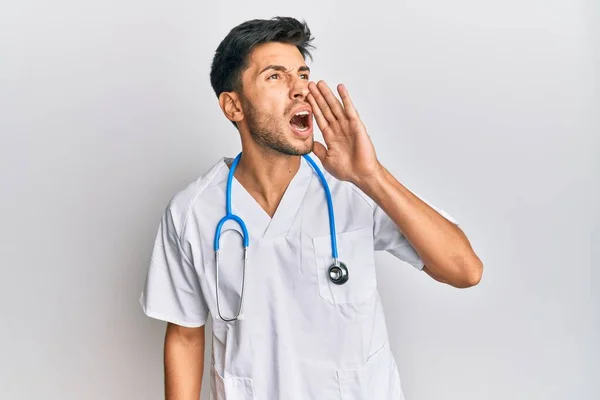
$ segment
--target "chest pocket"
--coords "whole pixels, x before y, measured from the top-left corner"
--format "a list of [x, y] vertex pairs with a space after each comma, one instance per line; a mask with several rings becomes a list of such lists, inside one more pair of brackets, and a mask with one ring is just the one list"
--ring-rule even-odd
[[339, 261], [345, 264], [348, 269], [348, 281], [340, 285], [333, 283], [329, 278], [328, 269], [333, 263], [331, 244], [330, 235], [313, 238], [313, 242], [315, 254], [316, 268], [320, 296], [332, 304], [342, 304], [362, 302], [371, 299], [376, 291], [376, 278], [374, 260], [373, 234], [371, 229], [364, 228], [357, 230], [337, 234], [337, 242]]

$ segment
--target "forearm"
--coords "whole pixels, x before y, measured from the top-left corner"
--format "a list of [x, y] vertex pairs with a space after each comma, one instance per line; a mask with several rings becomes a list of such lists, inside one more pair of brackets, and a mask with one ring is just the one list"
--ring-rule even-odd
[[165, 400], [198, 400], [200, 395], [204, 365], [204, 335], [199, 335], [191, 339], [182, 334], [176, 327], [167, 328], [164, 347]]
[[481, 262], [474, 252], [467, 238], [459, 228], [417, 197], [393, 177], [382, 165], [378, 172], [369, 179], [356, 185], [378, 204], [395, 223], [415, 249], [423, 261], [429, 273], [436, 279], [457, 287], [467, 287], [477, 284], [481, 276], [482, 267]]

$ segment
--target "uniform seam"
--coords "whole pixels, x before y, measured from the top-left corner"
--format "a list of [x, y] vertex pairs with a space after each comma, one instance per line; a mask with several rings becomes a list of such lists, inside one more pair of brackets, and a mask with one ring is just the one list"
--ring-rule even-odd
[[375, 203], [373, 200], [360, 190], [353, 184], [349, 182], [344, 182], [351, 187], [353, 191], [357, 193], [369, 206], [374, 212], [375, 209]]
[[[180, 224], [180, 233], [176, 232], [177, 241], [181, 252], [188, 263], [193, 266], [193, 262], [188, 257], [183, 248], [181, 241], [181, 237], [185, 235], [185, 230], [187, 226], [187, 222], [192, 210], [194, 204], [206, 188], [210, 186], [216, 175], [220, 172], [224, 165], [223, 159], [221, 159], [218, 167], [211, 170], [206, 174], [198, 178], [195, 182], [197, 186], [196, 191], [194, 195], [187, 205], [184, 212], [184, 216]], [[205, 180], [205, 183], [200, 181]], [[202, 251], [201, 246], [200, 247], [200, 251]]]

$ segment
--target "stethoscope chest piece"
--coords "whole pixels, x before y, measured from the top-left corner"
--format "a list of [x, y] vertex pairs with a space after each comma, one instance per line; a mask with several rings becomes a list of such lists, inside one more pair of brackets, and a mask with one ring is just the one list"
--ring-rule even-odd
[[[232, 184], [235, 170], [241, 157], [242, 153], [239, 153], [232, 163], [228, 175], [226, 190], [226, 214], [219, 222], [215, 232], [214, 243], [216, 278], [216, 296], [217, 308], [219, 316], [222, 320], [227, 321], [241, 320], [243, 317], [244, 294], [248, 254], [249, 238], [248, 231], [242, 218], [232, 213], [231, 198]], [[244, 251], [243, 270], [240, 306], [236, 316], [229, 318], [224, 317], [221, 313], [220, 305], [219, 282], [219, 254], [221, 231], [225, 222], [231, 220], [238, 223], [242, 230], [241, 235], [243, 239]], [[304, 155], [305, 160], [310, 164], [319, 177], [325, 192], [325, 197], [328, 209], [332, 252], [332, 256], [334, 263], [328, 268], [328, 277], [333, 284], [340, 285], [346, 283], [349, 279], [347, 266], [338, 260], [338, 256], [332, 196], [325, 177], [318, 166], [308, 155]]]
[[347, 282], [349, 278], [348, 269], [344, 263], [338, 261], [338, 262], [331, 265], [328, 270], [329, 279], [330, 279], [332, 283], [339, 285], [343, 284]]

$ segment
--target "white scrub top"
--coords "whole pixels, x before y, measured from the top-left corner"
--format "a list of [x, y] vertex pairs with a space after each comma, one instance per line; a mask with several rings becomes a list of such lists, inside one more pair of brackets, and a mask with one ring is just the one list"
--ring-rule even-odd
[[[187, 327], [200, 327], [212, 317], [213, 331], [212, 339], [211, 400], [309, 400], [395, 400], [403, 398], [398, 370], [389, 346], [387, 328], [377, 287], [374, 252], [384, 250], [419, 269], [423, 268], [422, 260], [393, 222], [376, 203], [351, 183], [337, 180], [324, 170], [316, 156], [310, 155], [321, 168], [330, 187], [335, 213], [339, 259], [347, 265], [350, 279], [343, 285], [336, 285], [329, 281], [327, 271], [332, 262], [328, 212], [323, 186], [311, 166], [302, 158], [300, 168], [289, 185], [273, 217], [269, 216], [234, 177], [232, 185], [232, 212], [245, 220], [249, 234], [249, 242], [244, 307], [245, 320], [226, 322], [217, 313], [215, 262], [213, 243], [216, 226], [225, 213], [225, 191], [231, 158], [223, 158], [204, 175], [174, 196], [167, 207], [160, 224], [140, 302], [146, 315]], [[242, 238], [230, 229], [241, 231], [236, 223], [229, 221], [224, 226], [221, 240], [219, 278], [221, 311], [226, 318], [236, 315], [240, 299], [243, 263]], [[448, 214], [436, 208], [446, 218], [456, 223]]]

